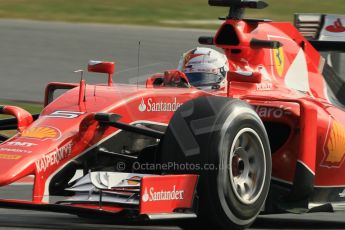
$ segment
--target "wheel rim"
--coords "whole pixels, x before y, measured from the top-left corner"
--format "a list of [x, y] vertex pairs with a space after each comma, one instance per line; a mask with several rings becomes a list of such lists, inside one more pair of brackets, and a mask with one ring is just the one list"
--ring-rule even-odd
[[265, 151], [260, 138], [254, 130], [249, 128], [244, 128], [238, 132], [234, 139], [230, 150], [229, 165], [230, 182], [234, 192], [239, 201], [244, 204], [253, 204], [259, 197], [264, 186], [266, 171]]

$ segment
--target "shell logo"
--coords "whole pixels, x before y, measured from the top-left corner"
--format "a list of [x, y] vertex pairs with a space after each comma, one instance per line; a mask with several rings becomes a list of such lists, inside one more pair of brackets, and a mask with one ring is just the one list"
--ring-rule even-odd
[[134, 176], [130, 178], [127, 180], [128, 185], [140, 185], [140, 183], [141, 177], [137, 176]]
[[24, 131], [21, 136], [27, 138], [32, 138], [44, 140], [47, 139], [59, 139], [61, 135], [59, 130], [56, 130], [58, 129], [51, 127], [44, 126], [40, 127], [32, 127]]
[[283, 47], [278, 48], [274, 49], [273, 50], [273, 57], [275, 65], [276, 70], [280, 77], [282, 77], [284, 69], [285, 60], [284, 59], [284, 52]]
[[325, 148], [326, 154], [327, 154], [323, 163], [327, 165], [335, 167], [339, 167], [342, 163], [344, 159], [345, 153], [345, 129], [341, 123], [334, 121], [330, 130], [328, 139], [326, 142]]

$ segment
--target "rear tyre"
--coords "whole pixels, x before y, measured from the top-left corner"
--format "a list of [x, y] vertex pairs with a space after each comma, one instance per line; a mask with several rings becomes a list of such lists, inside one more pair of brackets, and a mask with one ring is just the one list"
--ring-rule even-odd
[[216, 225], [219, 229], [243, 229], [252, 224], [263, 206], [268, 193], [271, 175], [271, 156], [268, 138], [263, 123], [251, 106], [240, 100], [217, 97], [203, 97], [187, 102], [178, 109], [171, 120], [161, 144], [161, 162], [170, 165], [174, 165], [174, 168], [170, 168], [165, 173], [191, 173], [200, 175], [198, 187], [199, 204], [198, 212], [199, 220], [204, 224]]

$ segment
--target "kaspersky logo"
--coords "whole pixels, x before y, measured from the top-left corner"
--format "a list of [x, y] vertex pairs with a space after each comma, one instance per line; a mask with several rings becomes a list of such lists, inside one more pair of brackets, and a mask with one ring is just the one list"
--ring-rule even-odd
[[142, 201], [144, 202], [148, 202], [167, 201], [180, 200], [184, 200], [184, 190], [176, 190], [176, 186], [175, 184], [171, 190], [165, 190], [155, 191], [155, 188], [153, 187], [148, 188], [150, 189], [145, 188], [144, 193], [142, 197]]
[[154, 101], [154, 99], [152, 98], [147, 98], [146, 103], [144, 99], [143, 97], [138, 107], [138, 110], [141, 112], [174, 112], [183, 104], [178, 102], [176, 97], [173, 98], [170, 98], [162, 99], [158, 101]]

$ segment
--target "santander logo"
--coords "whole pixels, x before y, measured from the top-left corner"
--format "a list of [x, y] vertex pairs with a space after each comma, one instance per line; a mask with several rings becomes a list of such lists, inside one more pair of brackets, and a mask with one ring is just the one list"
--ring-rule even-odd
[[345, 27], [344, 27], [340, 18], [338, 18], [334, 23], [333, 25], [330, 25], [326, 27], [326, 30], [330, 32], [336, 33], [340, 33], [345, 32]]
[[145, 188], [145, 192], [143, 196], [142, 197], [142, 201], [145, 202], [149, 201], [149, 197], [148, 193], [147, 188]]
[[146, 103], [144, 99], [143, 97], [141, 101], [141, 102], [138, 106], [138, 110], [141, 112], [174, 112], [183, 104], [179, 102], [178, 102], [176, 97], [172, 98], [158, 99], [159, 100], [151, 98], [147, 98]]
[[154, 187], [150, 187], [149, 189], [145, 188], [144, 195], [143, 193], [142, 200], [144, 202], [148, 202], [167, 201], [180, 200], [184, 200], [184, 190], [178, 190], [176, 189], [176, 185], [173, 185], [173, 188], [170, 190], [162, 190], [164, 189], [157, 191], [156, 192]]
[[142, 112], [146, 111], [146, 105], [143, 98], [142, 97], [141, 103], [140, 103], [138, 108], [140, 112]]

